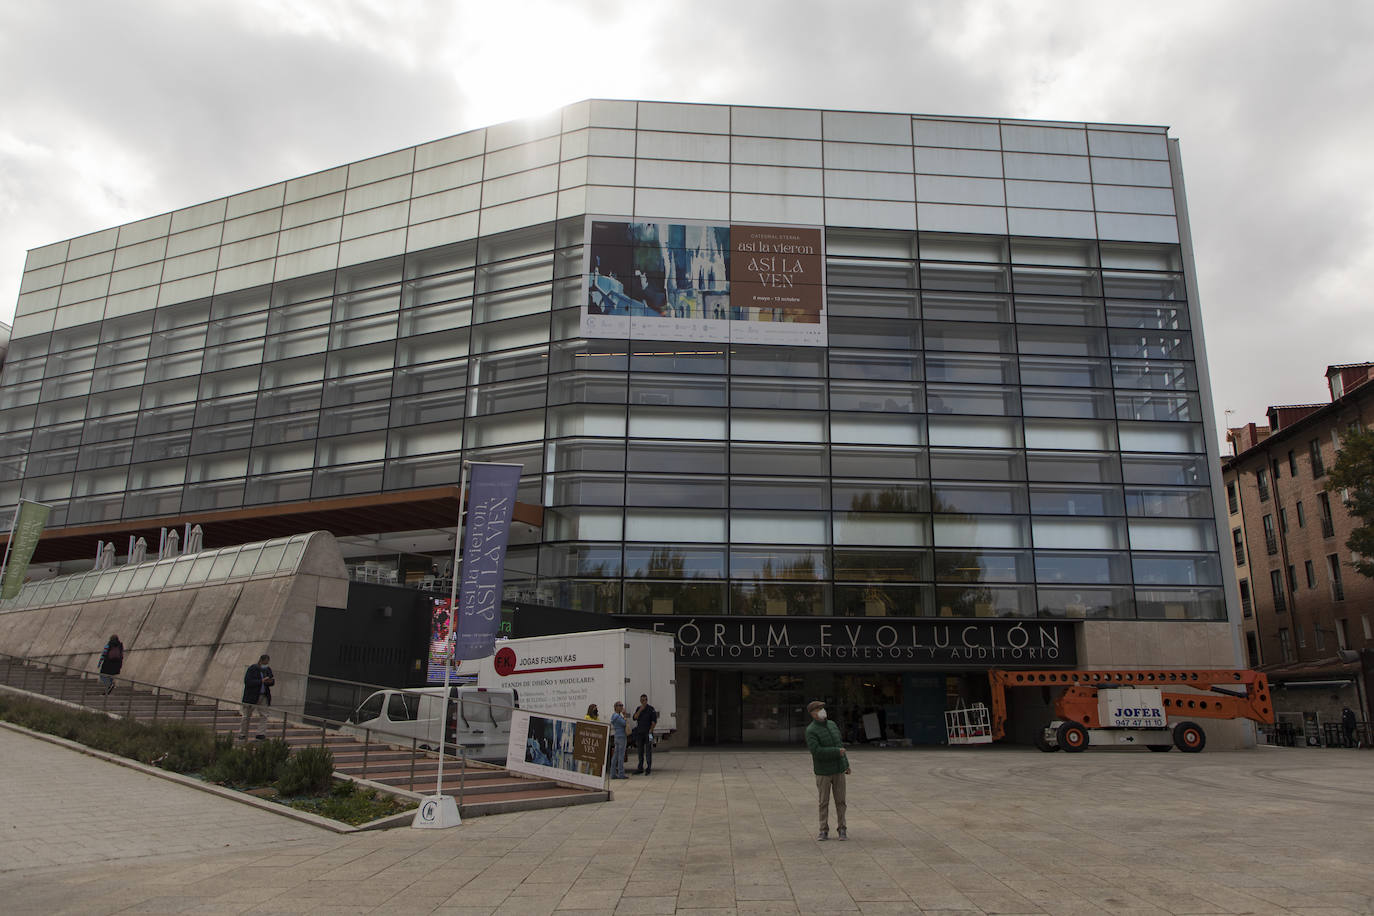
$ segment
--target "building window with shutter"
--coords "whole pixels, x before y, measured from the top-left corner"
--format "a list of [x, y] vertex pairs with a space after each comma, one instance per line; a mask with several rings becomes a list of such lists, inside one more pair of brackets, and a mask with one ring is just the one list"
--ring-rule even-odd
[[1328, 571], [1331, 584], [1332, 594], [1333, 601], [1342, 601], [1345, 599], [1342, 581], [1339, 557], [1336, 553], [1327, 556]]

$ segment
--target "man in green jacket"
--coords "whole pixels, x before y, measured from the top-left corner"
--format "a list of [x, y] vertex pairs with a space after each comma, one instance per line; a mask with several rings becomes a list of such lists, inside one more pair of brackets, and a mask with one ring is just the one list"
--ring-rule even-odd
[[838, 726], [828, 720], [824, 702], [817, 699], [808, 704], [807, 710], [813, 721], [807, 726], [805, 734], [807, 745], [812, 757], [819, 797], [819, 826], [818, 841], [827, 841], [829, 832], [828, 824], [829, 802], [833, 791], [837, 823], [837, 835], [840, 840], [847, 840], [846, 813], [846, 777], [851, 771]]

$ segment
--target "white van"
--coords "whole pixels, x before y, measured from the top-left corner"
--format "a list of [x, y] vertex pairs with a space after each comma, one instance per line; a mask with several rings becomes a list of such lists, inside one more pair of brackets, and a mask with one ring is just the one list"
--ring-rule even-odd
[[[438, 750], [439, 745], [444, 687], [411, 689], [388, 689], [374, 692], [349, 716], [349, 724], [341, 730], [362, 737], [370, 731], [372, 739], [407, 744], [414, 738], [422, 748]], [[449, 691], [448, 731], [444, 742], [448, 748], [465, 747], [469, 756], [481, 759], [504, 760], [506, 756], [512, 708], [518, 708], [518, 693], [514, 690], [467, 686], [450, 686]]]

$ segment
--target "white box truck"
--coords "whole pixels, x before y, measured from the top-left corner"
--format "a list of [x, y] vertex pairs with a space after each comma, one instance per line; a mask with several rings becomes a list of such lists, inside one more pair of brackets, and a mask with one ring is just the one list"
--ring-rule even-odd
[[477, 662], [477, 685], [488, 689], [517, 691], [520, 709], [583, 718], [590, 703], [598, 704], [601, 721], [609, 721], [616, 699], [625, 702], [628, 715], [638, 704], [639, 695], [646, 694], [660, 716], [654, 733], [663, 737], [677, 730], [674, 640], [671, 634], [629, 628], [497, 641], [495, 655]]
[[[616, 698], [626, 703], [628, 715], [638, 704], [638, 696], [647, 694], [660, 715], [655, 734], [662, 736], [676, 731], [675, 647], [672, 635], [642, 630], [618, 629], [497, 641], [493, 657], [462, 662], [458, 675], [477, 675], [477, 686], [450, 685], [448, 746], [468, 748], [468, 755], [480, 759], [505, 760], [512, 708], [579, 718], [585, 716], [588, 704], [597, 703], [602, 721], [609, 721]], [[438, 749], [444, 687], [383, 689], [373, 693], [356, 708], [343, 732], [404, 745], [414, 738], [421, 747]]]

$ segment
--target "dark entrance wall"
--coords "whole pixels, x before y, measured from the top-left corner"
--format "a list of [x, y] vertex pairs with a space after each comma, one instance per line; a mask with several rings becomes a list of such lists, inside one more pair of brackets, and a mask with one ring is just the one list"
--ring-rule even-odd
[[[349, 581], [347, 608], [337, 609], [320, 608], [315, 618], [310, 675], [388, 687], [425, 687], [433, 600], [448, 596], [407, 587]], [[503, 635], [517, 638], [615, 628], [625, 625], [608, 615], [514, 602], [503, 602]]]
[[422, 686], [424, 681], [428, 630], [431, 604], [428, 595], [413, 589], [350, 581], [347, 606], [343, 609], [319, 609], [315, 619], [310, 675], [375, 685], [398, 686]]

